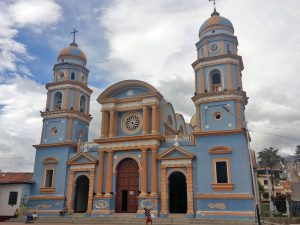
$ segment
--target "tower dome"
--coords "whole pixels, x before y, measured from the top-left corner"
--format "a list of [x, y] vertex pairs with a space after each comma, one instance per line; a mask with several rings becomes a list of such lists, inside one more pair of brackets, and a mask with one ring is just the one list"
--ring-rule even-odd
[[57, 60], [58, 63], [67, 62], [69, 62], [83, 65], [84, 66], [86, 65], [87, 61], [87, 59], [85, 53], [79, 48], [78, 47], [76, 43], [72, 42], [69, 46], [62, 49], [59, 54]]
[[221, 16], [220, 15], [215, 9], [214, 11], [211, 15], [211, 17], [204, 22], [200, 28], [199, 32], [199, 36], [200, 38], [207, 35], [211, 35], [217, 33], [224, 33], [233, 34], [234, 32], [234, 28], [232, 24], [229, 19], [226, 18]]

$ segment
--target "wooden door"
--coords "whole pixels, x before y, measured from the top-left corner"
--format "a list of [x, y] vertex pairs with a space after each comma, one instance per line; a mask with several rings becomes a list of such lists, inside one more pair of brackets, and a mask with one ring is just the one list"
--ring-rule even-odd
[[139, 174], [138, 169], [139, 171], [138, 165], [134, 159], [128, 158], [120, 162], [117, 169], [116, 196], [116, 212], [129, 213], [136, 213], [138, 209], [138, 200], [137, 195], [138, 197], [139, 183]]

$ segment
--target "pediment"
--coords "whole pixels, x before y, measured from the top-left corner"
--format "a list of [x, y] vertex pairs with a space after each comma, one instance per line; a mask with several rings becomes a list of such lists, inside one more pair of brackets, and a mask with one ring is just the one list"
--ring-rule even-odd
[[191, 159], [195, 157], [195, 155], [182, 149], [182, 148], [175, 146], [171, 148], [160, 154], [158, 157], [159, 160], [165, 160], [182, 159]]
[[97, 159], [90, 154], [86, 152], [83, 152], [79, 153], [74, 156], [69, 160], [67, 162], [68, 165], [77, 164], [95, 164], [97, 163]]

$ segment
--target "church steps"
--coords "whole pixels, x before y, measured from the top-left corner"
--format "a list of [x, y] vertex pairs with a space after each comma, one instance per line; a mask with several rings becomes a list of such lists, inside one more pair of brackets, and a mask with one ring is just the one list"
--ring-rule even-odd
[[[121, 225], [137, 225], [145, 222], [145, 218], [134, 218], [118, 216], [114, 216], [108, 217], [75, 217], [77, 218], [71, 217], [39, 217], [37, 221], [39, 223], [66, 223], [83, 224], [87, 223], [92, 224]], [[204, 224], [225, 225], [253, 225], [256, 223], [253, 221], [229, 220], [206, 219], [202, 219], [176, 218], [153, 218], [153, 223], [163, 225], [178, 225], [195, 224], [199, 224], [206, 225]], [[24, 217], [20, 217], [18, 218], [14, 218], [9, 220], [8, 222], [23, 222], [27, 219]]]

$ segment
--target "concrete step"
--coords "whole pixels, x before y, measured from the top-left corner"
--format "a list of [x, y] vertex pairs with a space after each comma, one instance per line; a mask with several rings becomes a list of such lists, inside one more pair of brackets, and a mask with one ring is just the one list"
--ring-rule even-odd
[[[145, 218], [133, 218], [123, 217], [119, 215], [113, 215], [109, 217], [74, 217], [70, 216], [60, 217], [39, 217], [36, 222], [41, 223], [56, 223], [58, 224], [63, 223], [86, 224], [95, 224], [118, 225], [139, 225], [145, 222]], [[174, 225], [199, 224], [203, 225], [207, 224], [222, 225], [253, 225], [256, 223], [253, 221], [229, 220], [204, 219], [193, 219], [178, 217], [180, 218], [153, 218], [153, 223], [163, 225]], [[14, 218], [9, 220], [8, 222], [23, 222], [27, 219], [24, 217]]]

